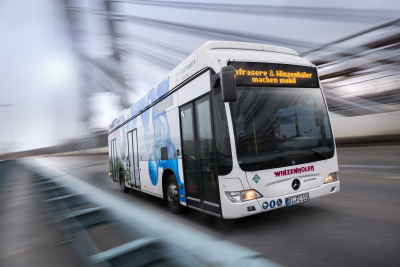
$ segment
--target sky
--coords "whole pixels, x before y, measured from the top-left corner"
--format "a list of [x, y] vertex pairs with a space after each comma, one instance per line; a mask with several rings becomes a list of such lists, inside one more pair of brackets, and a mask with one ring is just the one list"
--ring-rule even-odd
[[[76, 97], [76, 82], [71, 52], [68, 49], [68, 39], [64, 32], [60, 31], [61, 26], [56, 18], [58, 9], [53, 2], [48, 0], [30, 1], [15, 1], [0, 1], [0, 34], [2, 38], [0, 46], [0, 82], [1, 86], [0, 97], [0, 104], [14, 105], [0, 110], [0, 120], [2, 127], [0, 149], [4, 151], [29, 149], [56, 143], [60, 133], [56, 127], [49, 127], [55, 125], [62, 112], [67, 109], [65, 99], [72, 99]], [[73, 119], [70, 113], [63, 123], [68, 124]], [[7, 108], [8, 113], [4, 113]]]
[[[62, 1], [42, 0], [14, 0], [0, 2], [0, 154], [12, 151], [18, 151], [54, 145], [76, 138], [88, 136], [91, 130], [105, 128], [122, 108], [117, 95], [105, 92], [93, 92], [90, 98], [82, 98], [82, 78], [79, 74], [78, 64], [63, 16]], [[312, 18], [290, 18], [279, 16], [268, 16], [219, 12], [209, 12], [189, 9], [185, 10], [141, 5], [125, 4], [121, 10], [125, 14], [140, 17], [193, 25], [289, 39], [300, 42], [306, 42], [320, 45], [359, 31], [378, 23], [374, 21], [362, 23], [358, 22], [323, 20], [316, 20]], [[169, 72], [172, 68], [151, 62], [140, 53], [145, 52], [161, 57], [176, 65], [210, 38], [203, 35], [189, 36], [179, 32], [130, 23], [122, 26], [125, 32], [136, 37], [125, 44], [135, 52], [124, 58], [124, 64], [127, 69], [125, 76], [130, 88], [129, 101], [133, 103], [139, 99]], [[292, 1], [253, 1], [246, 1], [245, 5], [259, 5], [286, 6], [294, 9], [298, 7], [325, 7], [355, 9], [400, 11], [400, 2], [396, 0], [372, 1], [320, 1], [316, 0]], [[91, 57], [97, 58], [110, 54], [109, 40], [99, 37], [99, 33], [104, 33], [107, 26], [87, 16], [82, 27], [88, 30], [82, 51]], [[156, 42], [175, 48], [176, 52], [167, 51], [143, 41], [139, 38]], [[82, 120], [82, 105], [87, 106], [91, 119], [89, 124]], [[85, 0], [75, 2], [90, 7], [96, 7], [102, 2]], [[240, 1], [207, 0], [202, 2], [229, 4], [244, 4]], [[217, 35], [212, 39], [219, 39]]]

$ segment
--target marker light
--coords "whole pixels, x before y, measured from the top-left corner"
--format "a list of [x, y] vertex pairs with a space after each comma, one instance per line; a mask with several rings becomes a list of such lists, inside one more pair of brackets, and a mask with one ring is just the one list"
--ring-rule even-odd
[[110, 175], [112, 175], [111, 171], [109, 174]]
[[246, 191], [241, 191], [225, 192], [226, 195], [228, 199], [229, 200], [233, 203], [238, 203], [255, 199], [260, 198], [263, 196], [256, 191], [254, 190], [244, 190]]
[[338, 180], [337, 175], [337, 173], [333, 173], [329, 174], [326, 178], [324, 183], [330, 183]]

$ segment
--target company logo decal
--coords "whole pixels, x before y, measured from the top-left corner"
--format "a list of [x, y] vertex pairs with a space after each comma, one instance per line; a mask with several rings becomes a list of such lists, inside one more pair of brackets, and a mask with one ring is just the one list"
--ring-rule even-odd
[[263, 209], [267, 209], [268, 207], [268, 202], [267, 201], [263, 203], [262, 206]]
[[181, 71], [182, 74], [188, 70], [195, 65], [196, 61], [197, 60], [194, 60], [192, 61], [188, 64], [183, 67]]
[[284, 176], [295, 174], [300, 174], [306, 172], [310, 172], [314, 171], [314, 166], [305, 166], [303, 167], [298, 167], [290, 169], [282, 170], [283, 171], [278, 171], [274, 172], [275, 176], [275, 177], [279, 177]]
[[280, 199], [278, 199], [277, 202], [276, 202], [278, 207], [280, 207], [282, 204], [282, 200]]
[[275, 207], [275, 202], [273, 199], [270, 203], [270, 207], [273, 208]]
[[260, 179], [260, 178], [257, 174], [253, 177], [253, 181], [256, 183], [258, 183]]
[[296, 190], [300, 187], [300, 183], [299, 179], [294, 179], [292, 183], [292, 187], [295, 191]]

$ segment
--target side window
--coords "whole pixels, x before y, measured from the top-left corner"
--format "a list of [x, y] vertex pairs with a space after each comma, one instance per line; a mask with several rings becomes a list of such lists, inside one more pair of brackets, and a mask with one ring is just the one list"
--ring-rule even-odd
[[232, 168], [232, 157], [229, 132], [224, 104], [222, 100], [221, 87], [217, 88], [213, 88], [213, 101], [214, 123], [215, 135], [216, 153], [218, 168], [218, 175], [225, 175], [231, 172]]

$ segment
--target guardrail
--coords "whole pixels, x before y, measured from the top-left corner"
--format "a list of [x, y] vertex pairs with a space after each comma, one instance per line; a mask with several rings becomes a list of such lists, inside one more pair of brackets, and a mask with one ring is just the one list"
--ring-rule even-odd
[[8, 173], [10, 169], [9, 167], [13, 162], [13, 160], [3, 160], [5, 161], [0, 161], [0, 204], [3, 200], [4, 194], [7, 189], [8, 189], [8, 180], [10, 179], [10, 175]]
[[[33, 173], [33, 185], [40, 191], [44, 201], [55, 216], [54, 222], [58, 225], [64, 234], [60, 242], [71, 242], [80, 258], [84, 266], [236, 266], [280, 266], [265, 258], [261, 253], [227, 242], [218, 240], [177, 222], [146, 210], [131, 203], [127, 203], [113, 195], [109, 194], [74, 177], [47, 166], [40, 165], [38, 159], [22, 160], [25, 166]], [[103, 226], [103, 231], [93, 231]], [[118, 245], [110, 246], [110, 240], [116, 244]]]

